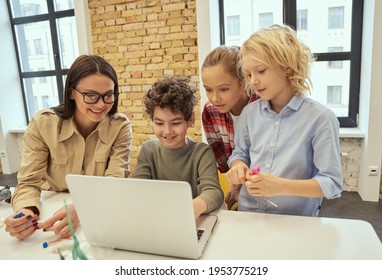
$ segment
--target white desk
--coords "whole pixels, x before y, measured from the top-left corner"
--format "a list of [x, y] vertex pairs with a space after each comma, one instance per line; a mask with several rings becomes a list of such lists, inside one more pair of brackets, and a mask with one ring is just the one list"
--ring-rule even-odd
[[[368, 222], [357, 220], [308, 217], [251, 213], [222, 210], [218, 212], [219, 220], [203, 254], [201, 259], [227, 260], [234, 259], [280, 260], [284, 259], [293, 260], [303, 259], [312, 260], [351, 259], [382, 260], [382, 245], [372, 226]], [[27, 240], [21, 241], [11, 237], [1, 227], [0, 232], [0, 259], [58, 259], [58, 255], [52, 252], [53, 247], [45, 249], [41, 248], [44, 241], [55, 239], [54, 234], [40, 231]], [[80, 229], [76, 235], [90, 258], [113, 259], [171, 259], [167, 257], [116, 250], [95, 248], [86, 243], [83, 233]], [[70, 203], [69, 194], [57, 194], [44, 201], [42, 205], [42, 220], [46, 219], [59, 208], [63, 206], [63, 199]], [[6, 213], [11, 214], [10, 205], [8, 211], [0, 207], [0, 214], [3, 218]], [[72, 241], [63, 241], [71, 244]]]
[[[5, 226], [0, 228], [0, 259], [57, 259], [57, 254], [47, 254], [47, 252], [42, 250], [42, 244], [47, 238], [54, 239], [55, 237], [50, 233], [38, 231], [29, 239], [22, 241], [10, 236], [9, 233], [5, 232]], [[71, 199], [70, 198], [69, 194], [57, 194], [56, 192], [42, 191], [41, 199], [42, 203], [42, 212], [41, 218], [42, 221], [47, 218], [63, 205], [63, 198]], [[5, 218], [13, 214], [13, 210], [10, 204], [4, 202], [0, 202], [0, 218]]]

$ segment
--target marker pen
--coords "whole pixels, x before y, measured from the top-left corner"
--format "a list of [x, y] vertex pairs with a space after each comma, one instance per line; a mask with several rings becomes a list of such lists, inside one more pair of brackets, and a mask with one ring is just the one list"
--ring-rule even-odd
[[259, 174], [260, 172], [260, 167], [255, 165], [254, 167], [253, 165], [252, 171], [253, 175]]
[[[20, 217], [26, 216], [21, 212], [12, 217], [15, 219], [22, 218]], [[5, 224], [5, 219], [7, 218], [1, 218], [0, 223], [0, 228], [4, 226]]]
[[[252, 174], [255, 175], [259, 174], [260, 172], [260, 167], [255, 165], [256, 166], [253, 166], [252, 170]], [[274, 207], [278, 207], [278, 205], [271, 201], [263, 197], [261, 198], [263, 199], [274, 206]]]
[[25, 216], [24, 213], [21, 212], [17, 214], [12, 218], [18, 219], [16, 218], [20, 218], [24, 216]]
[[[25, 230], [29, 228], [30, 226], [34, 226], [37, 230], [38, 229], [37, 224], [38, 226], [37, 220], [33, 218], [31, 217], [33, 216], [28, 215], [27, 218], [29, 220], [29, 224], [26, 225], [24, 229]], [[13, 217], [13, 218], [17, 219], [25, 216], [26, 215], [22, 212], [21, 212], [17, 214]]]

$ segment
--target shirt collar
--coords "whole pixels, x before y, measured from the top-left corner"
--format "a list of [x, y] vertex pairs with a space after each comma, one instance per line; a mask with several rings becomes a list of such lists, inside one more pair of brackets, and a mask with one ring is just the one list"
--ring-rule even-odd
[[76, 127], [74, 122], [74, 118], [72, 116], [71, 118], [67, 120], [63, 120], [62, 125], [62, 126], [58, 141], [60, 141], [58, 142], [64, 141], [71, 137], [76, 131]]
[[[305, 96], [303, 95], [297, 96], [295, 94], [286, 106], [295, 111], [298, 111], [305, 99]], [[261, 106], [264, 111], [266, 109], [271, 112], [272, 110], [270, 106], [269, 101], [261, 100], [262, 102], [262, 106]], [[283, 110], [284, 111], [285, 107]]]
[[[71, 118], [67, 120], [63, 120], [63, 122], [61, 132], [58, 140], [59, 142], [64, 141], [70, 138], [74, 133], [78, 133], [74, 120], [74, 117], [71, 117]], [[109, 115], [107, 115], [97, 126], [95, 130], [92, 133], [98, 132], [99, 137], [102, 143], [107, 143], [108, 135], [108, 123]]]
[[305, 96], [301, 95], [298, 96], [294, 95], [293, 97], [287, 105], [289, 107], [293, 110], [298, 111], [305, 99]]

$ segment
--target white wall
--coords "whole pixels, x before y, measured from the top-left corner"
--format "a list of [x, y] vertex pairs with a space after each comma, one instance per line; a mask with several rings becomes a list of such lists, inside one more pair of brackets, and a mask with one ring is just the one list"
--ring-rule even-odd
[[[382, 126], [381, 128], [382, 114], [381, 106], [382, 104], [382, 81], [381, 77], [382, 69], [382, 36], [382, 1], [378, 0], [365, 0], [364, 11], [363, 41], [362, 50], [361, 80], [360, 99], [360, 129], [365, 131], [365, 137], [363, 142], [361, 156], [360, 175], [358, 191], [363, 200], [370, 201], [378, 201], [380, 184], [380, 176], [382, 152]], [[369, 176], [369, 166], [377, 166], [378, 176]]]
[[74, 1], [75, 7], [74, 5], [76, 19], [77, 31], [79, 54], [92, 54], [92, 48], [91, 25], [89, 12], [88, 5], [88, 1]]
[[13, 43], [12, 33], [8, 15], [8, 10], [6, 5], [6, 1], [0, 1], [0, 33], [1, 43], [0, 62], [1, 60], [0, 69], [0, 141], [1, 161], [3, 173], [8, 174], [17, 172], [20, 162], [20, 155], [17, 143], [16, 135], [8, 132], [10, 129], [20, 127], [26, 125], [26, 120], [23, 104], [21, 89], [17, 66], [17, 60]]
[[[198, 37], [198, 50], [199, 72], [200, 95], [201, 97], [200, 101], [201, 111], [203, 110], [203, 107], [207, 100], [206, 94], [203, 85], [201, 78], [201, 67], [205, 58], [211, 50], [220, 45], [220, 37], [218, 0], [196, 0], [197, 27]], [[204, 130], [202, 130], [202, 136], [204, 143], [206, 140]]]

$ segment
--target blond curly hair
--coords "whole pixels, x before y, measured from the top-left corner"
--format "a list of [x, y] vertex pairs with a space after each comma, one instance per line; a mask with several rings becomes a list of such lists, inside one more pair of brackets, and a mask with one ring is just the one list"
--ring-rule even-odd
[[[296, 95], [300, 95], [311, 91], [312, 84], [310, 78], [310, 71], [311, 63], [316, 60], [309, 47], [304, 44], [297, 36], [295, 31], [290, 27], [286, 25], [274, 25], [259, 30], [243, 43], [241, 50], [242, 57], [248, 55], [252, 56], [257, 60], [269, 67], [279, 66], [286, 70], [286, 76]], [[246, 77], [246, 83], [250, 88], [250, 80]]]

